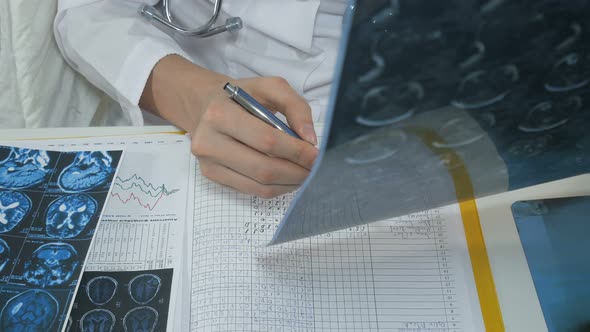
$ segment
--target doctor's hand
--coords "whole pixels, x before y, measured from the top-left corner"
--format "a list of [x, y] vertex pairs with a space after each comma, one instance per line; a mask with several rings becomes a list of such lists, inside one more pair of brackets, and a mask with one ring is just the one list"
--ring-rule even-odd
[[[143, 92], [140, 103], [141, 107], [151, 111], [190, 133], [192, 138], [192, 152], [197, 156], [202, 174], [214, 181], [233, 188], [241, 192], [269, 198], [295, 190], [308, 175], [317, 155], [317, 138], [313, 128], [311, 109], [307, 103], [284, 79], [273, 77], [266, 77], [235, 80], [223, 75], [204, 69], [179, 56], [171, 55], [162, 59], [154, 68]], [[274, 128], [253, 116], [232, 100], [222, 88], [228, 82], [238, 86], [251, 95], [269, 109], [283, 114], [287, 119], [289, 126], [302, 137], [305, 141], [294, 138]]]

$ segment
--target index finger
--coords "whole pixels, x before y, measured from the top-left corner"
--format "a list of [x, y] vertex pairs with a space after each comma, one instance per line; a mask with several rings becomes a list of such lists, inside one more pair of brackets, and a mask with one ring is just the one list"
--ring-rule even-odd
[[314, 145], [317, 145], [317, 136], [313, 127], [312, 112], [310, 107], [306, 100], [293, 89], [285, 79], [278, 77], [262, 78], [257, 80], [257, 84], [248, 87], [252, 94], [264, 104], [268, 105], [270, 109], [281, 113], [285, 116], [290, 127], [305, 140]]
[[262, 153], [272, 156], [288, 160], [309, 170], [312, 166], [317, 156], [318, 150], [312, 145], [306, 142], [293, 137], [267, 124], [232, 104], [227, 104], [226, 112], [232, 112], [232, 116], [226, 117], [219, 129], [222, 133], [235, 139], [257, 150]]

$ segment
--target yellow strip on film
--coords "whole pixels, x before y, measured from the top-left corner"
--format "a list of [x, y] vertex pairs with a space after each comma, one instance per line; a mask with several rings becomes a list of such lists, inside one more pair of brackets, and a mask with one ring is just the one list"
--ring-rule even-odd
[[[494, 282], [490, 264], [476, 204], [474, 191], [469, 174], [462, 160], [452, 149], [438, 148], [432, 148], [433, 152], [447, 160], [448, 169], [454, 183], [462, 220], [476, 286], [485, 328], [489, 332], [504, 332], [505, 328]], [[429, 129], [415, 129], [408, 130], [421, 139], [427, 146], [432, 147], [434, 142], [443, 142], [442, 138], [435, 132]]]

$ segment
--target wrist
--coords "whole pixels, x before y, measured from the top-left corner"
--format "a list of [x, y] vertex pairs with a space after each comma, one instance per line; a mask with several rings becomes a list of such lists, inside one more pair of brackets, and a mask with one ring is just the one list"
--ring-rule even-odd
[[202, 114], [206, 107], [211, 96], [223, 91], [223, 85], [231, 79], [224, 75], [203, 68], [178, 55], [168, 55], [158, 62], [150, 75], [140, 102], [141, 107], [154, 113], [187, 131], [191, 132], [195, 129]]

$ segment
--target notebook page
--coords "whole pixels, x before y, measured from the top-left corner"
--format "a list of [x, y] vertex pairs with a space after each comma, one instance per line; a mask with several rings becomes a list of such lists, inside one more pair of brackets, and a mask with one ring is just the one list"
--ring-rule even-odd
[[293, 195], [266, 200], [233, 192], [198, 175], [195, 190], [195, 222], [192, 234], [191, 316], [190, 331], [222, 331], [239, 330], [262, 331], [391, 331], [420, 332], [451, 331], [484, 331], [458, 206], [452, 206], [335, 232], [271, 247], [266, 247]]

